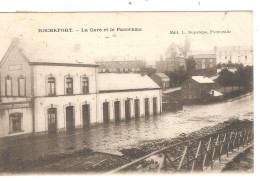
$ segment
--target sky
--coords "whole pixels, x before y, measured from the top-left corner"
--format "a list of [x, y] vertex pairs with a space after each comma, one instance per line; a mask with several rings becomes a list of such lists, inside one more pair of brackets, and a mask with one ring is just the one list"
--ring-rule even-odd
[[[253, 12], [138, 12], [118, 12], [116, 13], [0, 13], [0, 58], [4, 55], [13, 38], [19, 38], [20, 41], [31, 42], [45, 42], [52, 47], [55, 53], [55, 47], [72, 47], [76, 50], [84, 51], [88, 55], [88, 59], [97, 60], [132, 60], [136, 59], [141, 60], [145, 60], [148, 64], [152, 64], [160, 59], [160, 55], [164, 55], [167, 48], [172, 42], [179, 44], [184, 44], [185, 38], [189, 37], [192, 50], [213, 50], [215, 46], [253, 46]], [[38, 33], [39, 29], [48, 29], [51, 28], [73, 28], [73, 32], [68, 33], [60, 32], [50, 32]], [[208, 34], [188, 34], [188, 31], [206, 31], [210, 32], [210, 30], [219, 31], [229, 30], [232, 33]], [[142, 31], [113, 31], [104, 32], [104, 28], [115, 28], [141, 28]], [[102, 29], [102, 32], [81, 32], [81, 28], [90, 30], [90, 28], [98, 29]], [[178, 31], [180, 34], [170, 34], [170, 31]], [[187, 34], [181, 34], [182, 31]]]

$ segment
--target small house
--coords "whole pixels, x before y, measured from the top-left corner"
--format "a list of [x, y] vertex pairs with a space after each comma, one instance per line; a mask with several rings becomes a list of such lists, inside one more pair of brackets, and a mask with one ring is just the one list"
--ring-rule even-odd
[[211, 89], [212, 90], [213, 90], [215, 86], [215, 82], [209, 78], [205, 76], [193, 76], [191, 77], [182, 83], [181, 90], [182, 90], [181, 92], [182, 98], [184, 102], [193, 102], [197, 100], [207, 100], [208, 96], [210, 96], [209, 92], [212, 93]]
[[166, 89], [170, 87], [170, 79], [166, 74], [162, 73], [156, 73], [152, 75], [151, 74], [151, 79], [153, 79], [153, 81], [157, 83], [157, 85], [164, 89]]

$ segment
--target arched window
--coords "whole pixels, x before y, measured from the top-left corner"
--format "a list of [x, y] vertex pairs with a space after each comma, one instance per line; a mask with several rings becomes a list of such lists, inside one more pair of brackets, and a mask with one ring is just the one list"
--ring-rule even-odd
[[53, 77], [49, 77], [48, 80], [48, 95], [51, 96], [56, 95], [56, 85], [55, 78]]
[[66, 80], [66, 94], [69, 95], [73, 94], [73, 78], [71, 77], [67, 77]]
[[85, 76], [81, 78], [82, 92], [84, 94], [85, 94], [89, 93], [89, 81], [88, 77]]

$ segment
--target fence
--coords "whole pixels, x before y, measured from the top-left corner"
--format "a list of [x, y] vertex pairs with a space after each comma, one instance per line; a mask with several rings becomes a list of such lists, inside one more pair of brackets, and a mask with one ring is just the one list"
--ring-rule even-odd
[[170, 146], [167, 147], [154, 152], [109, 172], [109, 174], [126, 171], [129, 170], [133, 171], [143, 169], [137, 166], [140, 165], [146, 165], [145, 162], [151, 157], [156, 155], [162, 160], [158, 163], [157, 172], [158, 173], [162, 171], [173, 172], [191, 172], [198, 171], [203, 172], [206, 168], [211, 167], [212, 171], [214, 169], [213, 165], [214, 161], [219, 160], [221, 163], [221, 158], [224, 154], [228, 157], [230, 153], [234, 151], [234, 149], [239, 149], [248, 145], [249, 144], [253, 143], [253, 128], [247, 128], [249, 129], [236, 130], [220, 132], [216, 133], [196, 139], [191, 139], [187, 141]]

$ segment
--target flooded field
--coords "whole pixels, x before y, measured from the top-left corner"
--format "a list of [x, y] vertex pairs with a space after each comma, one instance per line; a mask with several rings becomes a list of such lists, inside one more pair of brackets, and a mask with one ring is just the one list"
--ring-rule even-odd
[[153, 117], [146, 118], [142, 118], [138, 120], [124, 121], [117, 123], [112, 123], [105, 125], [100, 125], [84, 131], [78, 129], [75, 133], [69, 134], [62, 134], [55, 137], [41, 137], [33, 139], [25, 139], [13, 144], [5, 143], [10, 149], [11, 159], [26, 159], [35, 158], [45, 154], [53, 154], [87, 148], [97, 151], [116, 154], [120, 154], [119, 150], [137, 145], [141, 142], [158, 139], [166, 139], [175, 137], [182, 133], [189, 133], [206, 126], [212, 126], [225, 121], [231, 118], [236, 117], [240, 119], [244, 119], [253, 120], [253, 94], [250, 94], [241, 98], [231, 101], [214, 104], [206, 105], [185, 106], [183, 110], [176, 113], [168, 113]]

